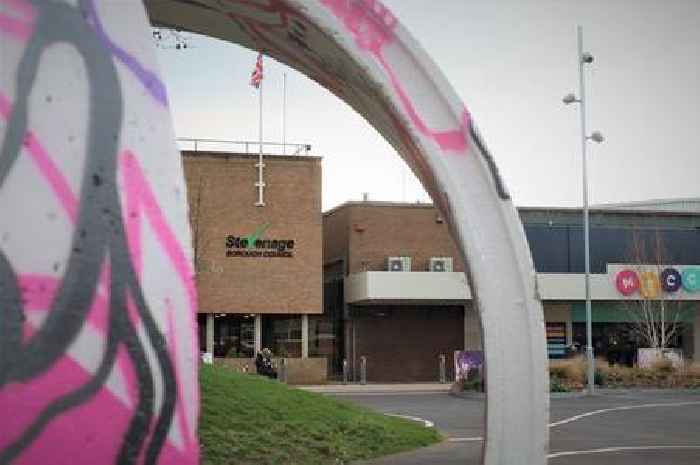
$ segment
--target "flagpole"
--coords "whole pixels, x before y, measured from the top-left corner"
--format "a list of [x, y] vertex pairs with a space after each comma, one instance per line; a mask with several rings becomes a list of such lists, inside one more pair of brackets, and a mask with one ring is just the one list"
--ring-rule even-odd
[[259, 88], [259, 156], [257, 165], [258, 169], [258, 181], [256, 184], [258, 188], [258, 201], [255, 206], [264, 206], [263, 189], [265, 185], [263, 178], [263, 170], [264, 166], [263, 159], [263, 79], [260, 79]]
[[283, 73], [283, 90], [282, 113], [282, 136], [283, 150], [283, 154], [286, 155], [286, 73]]

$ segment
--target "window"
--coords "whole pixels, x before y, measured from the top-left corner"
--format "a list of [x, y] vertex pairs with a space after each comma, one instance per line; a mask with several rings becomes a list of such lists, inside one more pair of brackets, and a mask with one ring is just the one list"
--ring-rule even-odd
[[230, 314], [216, 314], [214, 321], [214, 355], [217, 357], [231, 357], [252, 358], [254, 355], [254, 343], [255, 339], [254, 318], [248, 315]]
[[262, 320], [262, 347], [272, 350], [274, 356], [281, 357], [301, 357], [301, 319], [300, 315], [263, 315]]

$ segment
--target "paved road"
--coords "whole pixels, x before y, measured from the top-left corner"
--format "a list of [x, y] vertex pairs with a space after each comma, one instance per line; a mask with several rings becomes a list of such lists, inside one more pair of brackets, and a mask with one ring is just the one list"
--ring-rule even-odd
[[[700, 465], [700, 392], [642, 391], [613, 391], [599, 394], [594, 397], [556, 398], [551, 400], [550, 465], [570, 464], [623, 465]], [[478, 438], [483, 435], [482, 420], [484, 403], [482, 398], [463, 399], [435, 392], [427, 393], [373, 394], [362, 395], [357, 393], [336, 395], [383, 412], [415, 416], [431, 421], [449, 438], [446, 442], [429, 448], [388, 457], [367, 463], [373, 465], [452, 465], [479, 464], [482, 443]]]

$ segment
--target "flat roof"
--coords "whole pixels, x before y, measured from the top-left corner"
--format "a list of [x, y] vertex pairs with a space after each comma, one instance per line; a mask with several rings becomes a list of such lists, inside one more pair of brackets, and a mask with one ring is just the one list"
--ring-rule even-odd
[[[652, 209], [626, 208], [622, 207], [618, 208], [607, 206], [603, 208], [596, 206], [588, 209], [590, 213], [608, 215], [616, 214], [631, 215], [638, 215], [684, 217], [696, 217], [700, 216], [700, 212], [686, 211], [675, 211], [660, 209]], [[427, 202], [414, 203], [410, 202], [382, 201], [347, 201], [324, 212], [322, 216], [328, 216], [342, 209], [352, 207], [375, 207], [379, 208], [383, 207], [406, 208], [435, 208], [433, 203]], [[582, 207], [532, 206], [515, 207], [519, 213], [530, 212], [576, 213], [582, 211]], [[677, 201], [683, 201], [682, 198]]]
[[[223, 152], [215, 151], [204, 151], [200, 150], [196, 151], [190, 150], [181, 150], [181, 156], [191, 158], [209, 158], [228, 159], [232, 158], [239, 159], [250, 159], [257, 160], [260, 154], [246, 153]], [[267, 154], [263, 153], [263, 157], [268, 159], [292, 161], [317, 161], [322, 160], [322, 156], [308, 155], [303, 154], [291, 155]]]

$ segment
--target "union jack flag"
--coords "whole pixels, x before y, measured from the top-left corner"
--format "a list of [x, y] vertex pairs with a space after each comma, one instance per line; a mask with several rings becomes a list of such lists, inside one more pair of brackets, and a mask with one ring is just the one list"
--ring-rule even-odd
[[251, 75], [250, 84], [257, 89], [259, 89], [263, 78], [263, 54], [259, 52], [257, 59], [255, 67]]

